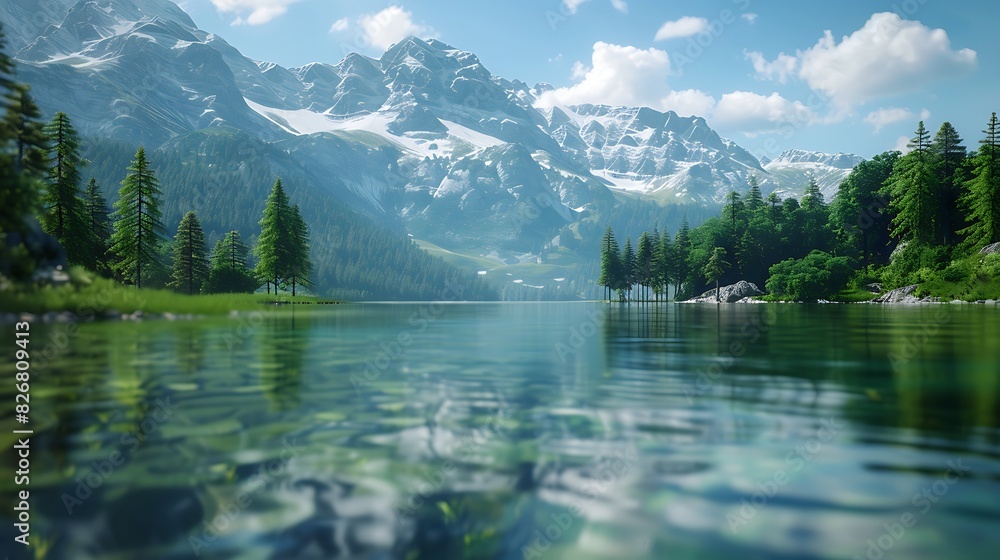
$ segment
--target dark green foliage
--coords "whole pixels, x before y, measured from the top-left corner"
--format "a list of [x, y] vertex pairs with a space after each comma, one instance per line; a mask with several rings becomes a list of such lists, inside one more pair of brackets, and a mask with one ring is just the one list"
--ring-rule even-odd
[[726, 204], [723, 211], [723, 217], [727, 220], [729, 228], [729, 234], [731, 237], [731, 243], [735, 244], [741, 235], [741, 231], [745, 217], [745, 212], [746, 208], [740, 196], [737, 192], [733, 191], [728, 195]]
[[656, 281], [655, 290], [657, 294], [663, 293], [664, 297], [670, 297], [669, 289], [677, 273], [676, 260], [673, 241], [670, 237], [670, 233], [665, 231], [659, 236], [660, 240], [656, 247], [656, 253], [654, 256], [654, 268], [656, 271]]
[[248, 247], [243, 241], [239, 232], [235, 230], [227, 233], [224, 238], [220, 239], [215, 246], [212, 255], [212, 269], [218, 269], [224, 268], [243, 269], [247, 268], [249, 251]]
[[908, 242], [900, 245], [892, 255], [891, 263], [881, 271], [881, 278], [886, 288], [891, 289], [921, 283], [931, 276], [933, 272], [946, 266], [951, 260], [951, 248], [943, 246], [937, 246]]
[[13, 161], [16, 172], [25, 172], [31, 179], [42, 179], [47, 171], [46, 155], [48, 151], [48, 141], [41, 118], [41, 114], [30, 94], [30, 89], [26, 84], [15, 83], [6, 96], [6, 110], [2, 126], [10, 136], [14, 145]]
[[757, 178], [754, 174], [749, 177], [749, 183], [750, 187], [745, 202], [746, 210], [751, 214], [756, 214], [763, 208], [765, 204]]
[[234, 293], [254, 293], [259, 286], [259, 282], [250, 270], [242, 270], [225, 267], [218, 269], [214, 268], [210, 270], [208, 279], [204, 285], [203, 291], [209, 294]]
[[980, 143], [980, 147], [974, 159], [973, 178], [965, 183], [965, 193], [963, 201], [968, 213], [969, 226], [961, 232], [966, 238], [966, 246], [974, 250], [995, 242], [1000, 242], [1000, 123], [994, 111], [984, 133], [985, 137]]
[[852, 267], [847, 257], [836, 257], [820, 251], [813, 251], [802, 259], [788, 259], [770, 267], [770, 277], [766, 284], [768, 290], [772, 295], [798, 301], [815, 301], [830, 297], [845, 288], [852, 272]]
[[14, 70], [14, 63], [6, 51], [7, 45], [2, 22], [0, 22], [0, 90], [6, 91], [11, 89], [15, 83], [13, 78]]
[[217, 242], [212, 254], [210, 275], [204, 289], [205, 293], [253, 293], [260, 284], [247, 265], [249, 250], [238, 232], [234, 230], [227, 233], [225, 237]]
[[620, 260], [621, 266], [621, 272], [617, 289], [625, 294], [627, 300], [631, 298], [631, 291], [636, 282], [637, 259], [631, 241], [630, 235], [626, 240], [626, 242], [622, 249]]
[[830, 224], [830, 216], [828, 207], [817, 183], [814, 178], [810, 178], [803, 197], [801, 207], [801, 232], [803, 236], [798, 241], [798, 246], [807, 250], [814, 249], [827, 250], [832, 244], [834, 237]]
[[102, 274], [110, 272], [108, 258], [109, 244], [112, 232], [111, 227], [110, 212], [106, 202], [95, 179], [91, 178], [88, 183], [83, 198], [83, 212], [86, 225], [86, 234], [87, 250], [84, 265]]
[[[3, 232], [22, 231], [25, 226], [25, 219], [37, 210], [38, 202], [37, 193], [39, 176], [33, 176], [20, 172], [22, 162], [19, 153], [23, 148], [19, 141], [19, 132], [14, 125], [26, 120], [37, 119], [37, 108], [34, 117], [15, 114], [19, 107], [14, 101], [13, 96], [15, 83], [13, 79], [13, 62], [5, 52], [5, 41], [0, 23], [0, 95], [3, 120], [0, 124], [0, 199], [0, 248], [4, 247]], [[33, 122], [31, 128], [40, 131], [40, 124]]]
[[114, 223], [114, 231], [111, 241], [111, 249], [116, 258], [113, 267], [123, 280], [141, 287], [145, 267], [154, 269], [161, 260], [160, 250], [163, 228], [159, 206], [160, 191], [158, 182], [146, 158], [144, 149], [140, 146], [128, 168], [126, 177], [121, 183], [118, 200], [115, 204]]
[[[56, 263], [62, 258], [56, 243], [48, 244], [43, 240], [44, 236], [34, 218], [39, 206], [38, 195], [44, 175], [44, 152], [45, 142], [39, 112], [27, 93], [27, 87], [16, 83], [14, 79], [14, 64], [5, 51], [5, 42], [0, 24], [0, 127], [0, 275], [19, 281], [29, 279], [42, 259]], [[35, 242], [26, 241], [30, 236]]]
[[898, 160], [891, 175], [886, 182], [882, 191], [890, 200], [890, 206], [895, 215], [892, 221], [894, 228], [892, 233], [897, 239], [928, 243], [934, 242], [935, 227], [939, 201], [938, 186], [929, 134], [921, 120], [914, 138], [908, 144], [912, 151]]
[[651, 287], [656, 298], [659, 299], [662, 295], [666, 296], [668, 288], [672, 279], [672, 257], [673, 249], [671, 237], [666, 231], [662, 235], [658, 230], [654, 229], [654, 234], [651, 240], [654, 246], [653, 251], [653, 255]]
[[58, 240], [66, 250], [70, 263], [92, 266], [89, 260], [92, 244], [84, 207], [79, 191], [80, 177], [80, 170], [87, 162], [80, 157], [78, 135], [66, 114], [58, 112], [44, 130], [51, 144], [51, 150], [49, 158], [51, 162], [45, 191], [42, 197], [42, 209], [40, 221], [44, 230]]
[[680, 294], [685, 294], [690, 292], [686, 287], [692, 282], [690, 264], [692, 244], [689, 225], [687, 219], [684, 219], [675, 236], [673, 246], [673, 259], [671, 269], [673, 273], [672, 278], [675, 284], [675, 299], [681, 298]]
[[841, 238], [842, 245], [860, 256], [862, 265], [867, 269], [871, 265], [882, 265], [887, 263], [891, 251], [890, 242], [891, 217], [889, 213], [889, 199], [879, 191], [892, 172], [901, 154], [896, 151], [888, 151], [863, 162], [857, 166], [841, 185], [831, 207], [831, 224]]
[[719, 300], [719, 281], [725, 273], [731, 267], [730, 263], [725, 260], [727, 254], [725, 248], [717, 247], [713, 249], [711, 256], [703, 269], [703, 273], [707, 282], [716, 284], [716, 293], [717, 303]]
[[209, 264], [206, 254], [206, 245], [204, 232], [194, 212], [187, 212], [180, 223], [172, 245], [173, 264], [172, 268], [171, 279], [167, 286], [172, 289], [190, 295], [199, 294], [209, 275]]
[[[635, 282], [644, 289], [648, 289], [652, 281], [653, 273], [653, 245], [647, 232], [641, 234], [636, 256], [635, 275]], [[645, 293], [642, 297], [647, 297]]]
[[297, 287], [302, 284], [311, 285], [309, 278], [312, 272], [312, 264], [309, 251], [308, 229], [297, 205], [291, 206], [279, 178], [274, 185], [267, 201], [261, 222], [261, 231], [256, 250], [258, 261], [256, 272], [258, 279], [268, 284], [268, 292], [273, 284], [276, 294], [280, 285], [289, 285], [293, 296], [296, 295]]
[[616, 290], [620, 282], [621, 268], [620, 249], [611, 227], [609, 226], [606, 230], [601, 242], [601, 265], [598, 283], [606, 289], [605, 300], [610, 299], [610, 292]]
[[290, 242], [290, 220], [289, 199], [279, 178], [275, 182], [267, 199], [260, 223], [261, 229], [255, 252], [258, 261], [255, 272], [260, 281], [268, 284], [268, 292], [273, 284], [276, 294], [279, 284], [284, 281], [292, 265], [292, 246]]
[[38, 205], [37, 194], [39, 187], [39, 183], [25, 174], [16, 172], [13, 160], [7, 153], [0, 153], [0, 207], [0, 233], [4, 232], [21, 231], [25, 226], [25, 220], [36, 211]]
[[296, 294], [297, 285], [312, 285], [311, 276], [313, 272], [313, 265], [310, 257], [308, 227], [301, 215], [299, 205], [295, 205], [290, 209], [289, 232], [289, 242], [291, 249], [291, 265], [289, 271], [289, 276], [291, 280], [293, 298]]
[[959, 206], [963, 180], [962, 165], [966, 157], [966, 148], [962, 144], [963, 140], [950, 122], [944, 122], [935, 136], [931, 148], [934, 155], [938, 182], [938, 195], [935, 239], [938, 244], [954, 244], [957, 239], [957, 231], [961, 229], [964, 218]]

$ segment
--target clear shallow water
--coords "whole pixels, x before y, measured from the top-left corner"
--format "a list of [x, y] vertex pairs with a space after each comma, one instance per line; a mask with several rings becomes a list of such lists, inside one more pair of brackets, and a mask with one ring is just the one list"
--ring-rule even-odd
[[[48, 343], [67, 342], [52, 361], [36, 358], [32, 395], [31, 537], [52, 558], [565, 558], [989, 558], [1000, 548], [1000, 313], [995, 307], [755, 306], [674, 305], [647, 309], [590, 304], [354, 305], [319, 311], [277, 311], [238, 320], [91, 324], [67, 334], [64, 326], [33, 326], [32, 347], [37, 357]], [[2, 541], [14, 542], [10, 506], [0, 511]], [[2, 467], [13, 473], [12, 435], [4, 435]], [[0, 483], [4, 504], [14, 504], [12, 476]], [[4, 407], [4, 425], [15, 426], [10, 406]], [[7, 385], [0, 400], [14, 400]]]

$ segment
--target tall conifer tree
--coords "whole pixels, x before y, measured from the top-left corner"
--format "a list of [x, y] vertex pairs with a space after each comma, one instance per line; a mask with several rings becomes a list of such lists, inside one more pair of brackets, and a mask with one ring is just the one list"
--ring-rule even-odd
[[140, 147], [136, 153], [128, 169], [128, 173], [119, 190], [119, 200], [115, 203], [114, 226], [111, 242], [111, 248], [116, 257], [113, 268], [125, 281], [131, 282], [141, 288], [144, 267], [147, 271], [158, 261], [163, 229], [159, 204], [160, 191], [158, 181], [146, 158], [144, 148]]
[[184, 216], [179, 224], [177, 233], [174, 238], [172, 250], [173, 256], [173, 266], [169, 287], [189, 295], [200, 293], [209, 275], [209, 264], [206, 255], [206, 245], [204, 232], [194, 212], [189, 210]]
[[51, 165], [45, 191], [42, 197], [42, 213], [40, 221], [44, 230], [58, 240], [67, 251], [68, 259], [71, 263], [83, 264], [88, 261], [91, 245], [91, 237], [85, 215], [84, 202], [79, 191], [80, 177], [80, 170], [87, 162], [80, 156], [78, 135], [65, 113], [58, 112], [43, 130], [51, 144], [50, 161]]
[[963, 201], [968, 213], [969, 226], [961, 232], [966, 238], [966, 243], [970, 248], [977, 249], [988, 244], [1000, 242], [1000, 123], [994, 111], [984, 133], [986, 137], [980, 141], [980, 147], [974, 161], [973, 178], [965, 183], [965, 193]]

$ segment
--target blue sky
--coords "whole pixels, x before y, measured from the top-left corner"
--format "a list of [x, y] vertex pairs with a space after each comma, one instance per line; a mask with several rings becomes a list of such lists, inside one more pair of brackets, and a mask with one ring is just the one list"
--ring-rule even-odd
[[953, 122], [970, 147], [975, 146], [991, 112], [1000, 109], [1000, 68], [993, 26], [1000, 17], [1000, 4], [993, 2], [944, 2], [940, 0], [855, 0], [805, 3], [782, 0], [639, 1], [635, 0], [515, 0], [503, 1], [413, 0], [184, 0], [180, 3], [203, 29], [218, 33], [248, 56], [292, 67], [315, 61], [336, 63], [350, 49], [377, 57], [385, 47], [407, 34], [435, 38], [476, 54], [494, 74], [531, 83], [547, 82], [558, 89], [539, 101], [545, 105], [581, 103], [638, 104], [704, 116], [714, 128], [759, 156], [773, 157], [789, 148], [857, 153], [866, 157], [904, 144], [922, 118], [933, 132], [946, 120]]

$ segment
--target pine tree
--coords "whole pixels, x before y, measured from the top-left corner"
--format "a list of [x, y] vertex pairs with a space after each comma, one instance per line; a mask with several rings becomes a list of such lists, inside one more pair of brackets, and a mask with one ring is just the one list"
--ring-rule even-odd
[[768, 217], [773, 226], [776, 226], [780, 224], [782, 213], [782, 201], [779, 195], [775, 192], [771, 192], [766, 199], [768, 204]]
[[618, 289], [623, 291], [626, 295], [626, 299], [630, 301], [632, 287], [635, 283], [636, 265], [636, 256], [632, 246], [630, 236], [628, 236], [621, 254], [621, 271], [620, 282]]
[[649, 287], [652, 281], [653, 249], [649, 234], [644, 231], [640, 237], [636, 259], [636, 270], [635, 275], [636, 283], [645, 289]]
[[892, 174], [886, 182], [883, 191], [890, 199], [890, 206], [896, 215], [893, 221], [894, 229], [892, 233], [896, 238], [927, 244], [933, 242], [935, 230], [935, 215], [937, 211], [938, 198], [935, 189], [937, 182], [934, 173], [929, 133], [921, 120], [915, 136], [907, 146], [913, 151], [899, 159]]
[[3, 120], [0, 124], [0, 261], [11, 261], [4, 240], [5, 232], [22, 231], [25, 226], [25, 219], [35, 213], [38, 207], [38, 186], [37, 181], [41, 176], [28, 176], [20, 172], [22, 163], [16, 152], [22, 148], [18, 142], [18, 130], [12, 124], [21, 122], [23, 116], [14, 116], [15, 107], [12, 94], [15, 83], [13, 77], [14, 63], [6, 53], [6, 43], [0, 22], [0, 92], [3, 111]]
[[691, 249], [690, 228], [686, 217], [675, 235], [674, 244], [674, 263], [675, 276], [674, 280], [676, 284], [675, 289], [675, 299], [684, 292], [684, 288], [690, 281], [690, 267], [689, 263], [691, 254]]
[[663, 275], [660, 267], [663, 261], [661, 250], [662, 237], [658, 229], [658, 226], [654, 226], [653, 232], [649, 236], [652, 254], [650, 259], [649, 270], [649, 277], [650, 289], [652, 296], [655, 301], [659, 302], [664, 285]]
[[174, 238], [172, 250], [173, 255], [172, 280], [167, 286], [190, 296], [201, 292], [203, 286], [209, 275], [209, 264], [206, 255], [206, 245], [204, 232], [194, 212], [189, 210], [184, 216], [179, 224], [177, 233]]
[[108, 207], [96, 180], [92, 177], [88, 183], [83, 198], [83, 212], [87, 235], [86, 263], [94, 270], [102, 273], [109, 270], [107, 261], [108, 245], [112, 233]]
[[8, 91], [13, 88], [15, 82], [13, 78], [14, 72], [14, 63], [6, 51], [7, 44], [3, 28], [3, 23], [0, 21], [0, 89]]
[[936, 160], [935, 165], [939, 182], [938, 191], [938, 205], [936, 239], [938, 243], [950, 245], [955, 242], [957, 231], [961, 227], [963, 218], [959, 208], [962, 186], [962, 181], [958, 173], [966, 156], [966, 147], [962, 145], [963, 140], [950, 122], [944, 122], [935, 136], [931, 148]]
[[727, 197], [727, 202], [724, 211], [724, 213], [730, 223], [732, 239], [738, 238], [738, 222], [742, 219], [745, 206], [739, 194], [735, 191], [732, 191]]
[[289, 274], [292, 281], [292, 297], [296, 295], [296, 284], [307, 285], [313, 284], [310, 279], [313, 267], [310, 255], [308, 228], [300, 212], [298, 205], [291, 206], [289, 224], [290, 228], [288, 240], [290, 244], [291, 263]]
[[616, 289], [619, 283], [620, 267], [620, 249], [614, 235], [612, 228], [608, 226], [602, 239], [601, 244], [601, 266], [600, 271], [599, 284], [606, 288], [606, 300], [610, 300], [610, 295], [611, 291]]
[[30, 94], [30, 87], [24, 84], [15, 83], [7, 94], [7, 109], [2, 126], [11, 132], [15, 146], [14, 163], [16, 172], [25, 172], [32, 178], [42, 178], [47, 170], [46, 161], [46, 155], [48, 151], [48, 142], [44, 129], [44, 124], [40, 121], [41, 113]]
[[208, 280], [204, 287], [204, 291], [208, 293], [252, 293], [258, 287], [259, 283], [247, 266], [249, 249], [242, 239], [238, 231], [228, 232], [225, 237], [217, 242], [212, 254], [211, 269]]
[[276, 295], [280, 283], [285, 279], [292, 266], [293, 256], [289, 240], [291, 229], [289, 199], [283, 188], [280, 177], [273, 186], [267, 200], [262, 218], [260, 222], [261, 230], [257, 245], [257, 256], [258, 260], [256, 271], [258, 278], [268, 284], [268, 294], [272, 281]]
[[810, 175], [804, 194], [802, 201], [802, 207], [811, 210], [821, 209], [825, 204], [824, 197], [818, 184], [814, 177]]
[[756, 175], [750, 175], [749, 180], [750, 188], [746, 197], [745, 204], [746, 209], [752, 216], [764, 207], [764, 201], [760, 187]]
[[111, 239], [111, 249], [117, 258], [113, 266], [115, 271], [125, 280], [133, 283], [140, 288], [143, 278], [143, 268], [155, 265], [158, 261], [163, 229], [159, 204], [160, 191], [158, 181], [146, 158], [144, 148], [140, 147], [136, 153], [128, 169], [128, 174], [121, 184], [119, 199], [115, 204], [114, 223], [114, 232]]
[[831, 223], [838, 232], [845, 246], [855, 248], [861, 252], [862, 261], [866, 269], [873, 263], [883, 263], [888, 260], [890, 239], [891, 219], [888, 213], [887, 200], [880, 192], [884, 184], [890, 176], [900, 156], [898, 151], [888, 151], [860, 163], [841, 184], [831, 206]]
[[675, 273], [674, 269], [673, 246], [669, 233], [665, 231], [660, 237], [655, 256], [655, 265], [657, 281], [667, 300], [669, 300], [669, 287], [674, 278]]
[[721, 303], [721, 298], [719, 282], [721, 278], [729, 268], [730, 264], [725, 260], [727, 253], [725, 249], [717, 246], [713, 251], [706, 266], [704, 267], [703, 272], [707, 282], [711, 283], [715, 282], [716, 290], [717, 303]]
[[964, 205], [967, 210], [970, 225], [960, 232], [965, 236], [965, 245], [971, 249], [978, 249], [986, 245], [1000, 241], [1000, 125], [995, 111], [983, 133], [986, 135], [974, 159], [973, 178], [965, 183]]
[[238, 231], [229, 231], [222, 239], [217, 242], [212, 254], [212, 267], [218, 269], [227, 267], [237, 269], [246, 267], [249, 249], [242, 239]]
[[40, 220], [43, 229], [59, 241], [66, 250], [69, 262], [77, 264], [87, 263], [90, 251], [90, 232], [87, 227], [83, 201], [80, 196], [79, 188], [80, 180], [80, 168], [86, 165], [86, 161], [80, 156], [78, 135], [66, 114], [59, 111], [45, 128], [44, 132], [52, 144], [50, 159], [52, 164], [42, 201], [42, 214]]

